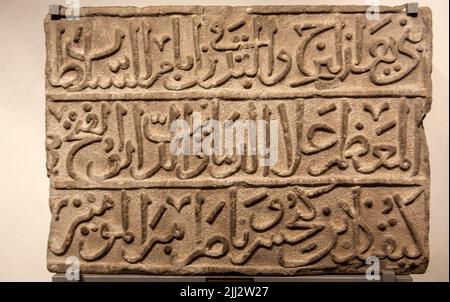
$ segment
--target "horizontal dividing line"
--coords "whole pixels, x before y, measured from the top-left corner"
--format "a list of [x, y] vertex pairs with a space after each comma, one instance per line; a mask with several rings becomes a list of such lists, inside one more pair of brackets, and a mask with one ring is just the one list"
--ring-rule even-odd
[[[123, 18], [136, 17], [146, 17], [144, 16], [152, 17], [150, 16], [157, 17], [167, 15], [185, 15], [204, 14], [204, 6], [180, 6], [174, 5], [172, 6], [159, 6], [137, 7], [130, 6], [122, 7], [81, 7], [79, 13], [79, 17], [119, 17]], [[60, 14], [65, 17], [67, 8], [64, 6]]]
[[[198, 275], [208, 277], [217, 277], [210, 274], [220, 274], [223, 279], [228, 277], [223, 273], [239, 273], [254, 276], [258, 276], [271, 275], [271, 277], [283, 276], [287, 278], [286, 273], [297, 274], [302, 271], [309, 272], [316, 270], [318, 272], [326, 268], [319, 265], [316, 267], [312, 264], [305, 267], [297, 267], [291, 268], [279, 266], [275, 255], [274, 265], [236, 265], [230, 264], [226, 265], [217, 263], [201, 264], [192, 263], [186, 266], [181, 266], [155, 263], [154, 259], [145, 259], [140, 263], [131, 264], [122, 259], [120, 263], [110, 261], [101, 260], [95, 263], [93, 262], [88, 263], [80, 262], [80, 268], [81, 274], [105, 274], [118, 273], [122, 274], [127, 273], [144, 273], [149, 274], [170, 276], [181, 275], [176, 277], [182, 277], [189, 278], [189, 275]], [[61, 256], [59, 257], [51, 255], [47, 262], [47, 266], [50, 271], [56, 273], [65, 273], [67, 269], [66, 260], [68, 256]], [[275, 250], [281, 248], [278, 246], [274, 246]], [[345, 271], [343, 270], [335, 269], [335, 271]], [[210, 276], [205, 276], [206, 273]], [[329, 268], [333, 268], [331, 265]]]
[[430, 93], [425, 89], [418, 89], [416, 90], [391, 90], [361, 91], [303, 91], [287, 92], [283, 91], [279, 92], [266, 92], [259, 90], [250, 92], [233, 90], [227, 91], [184, 91], [178, 92], [156, 91], [130, 91], [126, 92], [120, 91], [88, 92], [48, 92], [46, 96], [49, 101], [93, 101], [116, 100], [182, 100], [211, 99], [218, 98], [232, 100], [258, 99], [263, 100], [299, 98], [340, 98], [344, 97], [355, 98], [374, 98], [379, 97], [398, 98], [402, 97], [411, 98], [425, 98], [430, 97]]
[[[365, 13], [374, 6], [358, 5], [349, 5], [345, 6], [333, 5], [328, 6], [326, 5], [318, 5], [306, 6], [300, 5], [298, 6], [294, 5], [292, 6], [273, 6], [269, 7], [265, 6], [258, 6], [250, 7], [246, 10], [248, 14], [259, 14], [263, 15], [270, 14], [281, 14], [285, 15], [300, 14], [324, 14], [339, 13], [348, 14]], [[405, 13], [405, 6], [375, 6], [380, 10], [376, 13]]]
[[[116, 7], [84, 7], [80, 8], [79, 17], [119, 17], [121, 18], [153, 16], [155, 17], [167, 15], [201, 15], [199, 14], [209, 15], [226, 14], [232, 12], [265, 15], [286, 15], [309, 14], [331, 14], [336, 13], [349, 14], [366, 13], [372, 6], [362, 5], [314, 5], [308, 6], [304, 5], [278, 6], [184, 6], [170, 6], [126, 7], [120, 7], [120, 10]], [[405, 13], [405, 5], [401, 6], [376, 6], [380, 10], [376, 13], [386, 14], [384, 13]], [[61, 16], [65, 16], [67, 8], [62, 6]]]
[[283, 187], [291, 185], [312, 186], [329, 185], [335, 183], [339, 186], [384, 186], [388, 187], [415, 186], [422, 186], [427, 184], [427, 179], [420, 177], [407, 179], [402, 180], [391, 178], [338, 178], [278, 179], [266, 179], [238, 180], [234, 179], [226, 180], [180, 180], [166, 181], [162, 180], [142, 181], [106, 181], [100, 184], [91, 182], [70, 180], [64, 181], [53, 181], [53, 189], [81, 190], [88, 189], [101, 189], [114, 190], [131, 189], [172, 188], [187, 189], [192, 188], [215, 189], [233, 187]]

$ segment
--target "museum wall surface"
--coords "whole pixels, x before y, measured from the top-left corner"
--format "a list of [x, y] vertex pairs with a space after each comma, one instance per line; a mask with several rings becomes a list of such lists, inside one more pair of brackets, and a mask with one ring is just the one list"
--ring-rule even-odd
[[[4, 130], [1, 141], [2, 147], [3, 170], [0, 175], [3, 187], [3, 199], [0, 204], [2, 241], [2, 249], [0, 253], [0, 280], [25, 280], [48, 281], [51, 275], [46, 269], [45, 258], [50, 217], [48, 189], [49, 184], [46, 176], [44, 128], [45, 123], [44, 88], [45, 51], [43, 21], [50, 2], [17, 1], [10, 4], [5, 2], [0, 4], [4, 31], [1, 34], [3, 66], [0, 73], [2, 88], [0, 103], [0, 124]], [[442, 1], [421, 1], [420, 6], [430, 8], [433, 13], [433, 71], [432, 75], [433, 95], [432, 109], [424, 121], [424, 125], [430, 156], [431, 182], [429, 247], [430, 262], [426, 274], [413, 276], [416, 281], [448, 281], [448, 84], [448, 4]], [[185, 2], [177, 1], [160, 3], [141, 1], [133, 1], [132, 5], [139, 6], [164, 4], [221, 5], [238, 5], [243, 3], [224, 2], [204, 3], [200, 1]], [[112, 6], [131, 5], [126, 1], [80, 1], [81, 6]], [[333, 1], [314, 1], [314, 4], [335, 5], [358, 4], [362, 5], [373, 4], [362, 1]], [[305, 1], [287, 1], [282, 5], [303, 5], [312, 4]], [[423, 210], [417, 209], [415, 216], [419, 221], [422, 214], [426, 220], [427, 205]], [[276, 4], [269, 1], [251, 1], [245, 5]], [[397, 1], [383, 1], [379, 5], [399, 5], [404, 3]], [[58, 120], [56, 103], [48, 108]], [[401, 108], [408, 108], [404, 100], [398, 107], [399, 112], [407, 112]], [[60, 251], [50, 242], [50, 251]], [[47, 170], [55, 178], [54, 170]], [[422, 272], [421, 268], [412, 272]], [[429, 61], [421, 67], [429, 65]], [[430, 39], [429, 34], [424, 40]], [[53, 271], [60, 271], [54, 267]]]

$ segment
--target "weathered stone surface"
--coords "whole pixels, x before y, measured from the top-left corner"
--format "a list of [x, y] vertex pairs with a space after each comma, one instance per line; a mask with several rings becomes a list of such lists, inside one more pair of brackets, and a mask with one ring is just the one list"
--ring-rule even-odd
[[[368, 20], [363, 6], [198, 7], [82, 8], [79, 20], [45, 18], [47, 61], [46, 65], [47, 167], [51, 183], [50, 205], [52, 216], [48, 250], [48, 269], [53, 272], [65, 272], [67, 256], [78, 256], [83, 273], [219, 274], [229, 273], [289, 275], [327, 273], [365, 273], [368, 256], [378, 256], [383, 267], [399, 273], [424, 273], [428, 262], [429, 162], [422, 121], [431, 105], [431, 11], [422, 7], [417, 15], [407, 15], [404, 7], [381, 7], [379, 19]], [[202, 121], [215, 120], [257, 119], [278, 121], [278, 162], [272, 166], [262, 166], [257, 155], [249, 155], [247, 145], [244, 155], [172, 155], [169, 148], [173, 136], [169, 130], [171, 122], [177, 119], [191, 120], [194, 112], [201, 112]]]

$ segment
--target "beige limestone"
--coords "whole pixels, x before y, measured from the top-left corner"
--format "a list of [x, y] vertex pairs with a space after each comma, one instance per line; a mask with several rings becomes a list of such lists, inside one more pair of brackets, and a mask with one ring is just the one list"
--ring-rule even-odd
[[[81, 8], [79, 20], [67, 20], [61, 8], [62, 19], [45, 19], [47, 50], [46, 74], [47, 166], [50, 183], [50, 207], [52, 215], [48, 249], [48, 270], [64, 273], [68, 256], [79, 257], [82, 273], [213, 274], [232, 273], [282, 275], [298, 275], [328, 273], [360, 274], [366, 272], [368, 256], [379, 257], [383, 269], [391, 269], [400, 274], [425, 272], [428, 263], [429, 163], [422, 122], [431, 105], [431, 11], [421, 7], [417, 15], [408, 15], [404, 7], [381, 7], [379, 19], [366, 19], [367, 6], [172, 7], [138, 7]], [[177, 119], [191, 120], [192, 112], [201, 112], [203, 120], [258, 119], [279, 121], [278, 160], [275, 166], [263, 167], [256, 155], [213, 156], [183, 156], [170, 154], [170, 123]]]

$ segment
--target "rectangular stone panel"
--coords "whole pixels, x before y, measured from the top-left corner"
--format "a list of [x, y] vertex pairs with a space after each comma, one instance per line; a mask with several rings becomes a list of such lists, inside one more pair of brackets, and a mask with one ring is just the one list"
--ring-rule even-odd
[[[52, 219], [48, 247], [48, 270], [65, 273], [68, 257], [77, 256], [82, 273], [215, 274], [231, 273], [281, 275], [296, 275], [334, 273], [362, 274], [378, 259], [382, 269], [391, 269], [400, 274], [424, 273], [428, 264], [429, 190], [429, 158], [422, 122], [431, 106], [431, 11], [420, 7], [418, 14], [409, 14], [405, 6], [380, 8], [378, 15], [369, 14], [372, 8], [361, 6], [284, 6], [220, 7], [136, 7], [81, 8], [79, 18], [66, 18], [67, 8], [60, 8], [60, 16], [46, 16], [45, 23], [47, 52], [46, 71], [46, 145]], [[176, 154], [173, 150], [176, 133], [172, 127], [177, 120], [190, 127], [187, 137], [189, 154]], [[251, 126], [245, 127], [241, 120], [264, 130], [251, 140]], [[225, 151], [230, 144], [225, 133], [231, 133], [231, 155]], [[268, 154], [258, 153], [261, 147], [270, 150]], [[209, 146], [218, 153], [206, 153]]]

